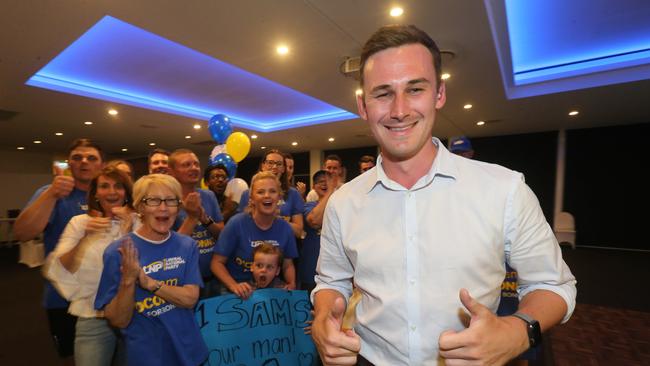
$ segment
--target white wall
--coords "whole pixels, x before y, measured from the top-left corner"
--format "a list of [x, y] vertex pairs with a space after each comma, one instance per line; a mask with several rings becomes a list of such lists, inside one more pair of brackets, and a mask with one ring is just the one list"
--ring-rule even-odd
[[23, 151], [0, 151], [0, 217], [6, 217], [7, 210], [17, 208], [22, 209], [36, 190], [43, 185], [51, 183], [52, 179], [52, 163], [54, 159], [51, 154], [42, 154]]

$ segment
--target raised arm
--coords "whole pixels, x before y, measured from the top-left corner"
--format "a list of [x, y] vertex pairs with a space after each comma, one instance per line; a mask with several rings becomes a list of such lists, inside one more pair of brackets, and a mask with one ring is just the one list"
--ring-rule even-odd
[[105, 316], [110, 324], [118, 328], [126, 328], [129, 324], [133, 316], [135, 303], [135, 288], [138, 277], [142, 269], [139, 263], [137, 250], [131, 240], [128, 238], [123, 241], [122, 245], [118, 250], [121, 255], [121, 279], [116, 296], [105, 306]]
[[62, 175], [57, 175], [50, 186], [45, 190], [27, 207], [20, 213], [14, 224], [14, 234], [17, 239], [21, 241], [31, 240], [40, 234], [45, 228], [58, 199], [68, 196], [72, 191], [74, 187], [74, 178]]

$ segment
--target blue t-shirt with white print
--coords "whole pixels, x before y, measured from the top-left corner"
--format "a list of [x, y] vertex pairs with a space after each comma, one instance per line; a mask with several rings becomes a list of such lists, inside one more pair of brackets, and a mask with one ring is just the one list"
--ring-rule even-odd
[[296, 247], [296, 240], [290, 225], [284, 220], [280, 218], [276, 218], [270, 228], [266, 230], [260, 229], [255, 223], [250, 214], [246, 213], [239, 213], [232, 217], [226, 225], [220, 236], [216, 247], [214, 253], [227, 257], [226, 267], [233, 278], [238, 282], [247, 282], [252, 278], [252, 274], [251, 270], [253, 259], [252, 253], [254, 248], [264, 242], [267, 242], [275, 246], [279, 246], [285, 258], [296, 258], [298, 254]]
[[[121, 331], [126, 341], [128, 365], [198, 365], [207, 358], [208, 351], [194, 318], [193, 309], [181, 308], [136, 285], [135, 296], [135, 308], [129, 325]], [[126, 236], [131, 238], [137, 251], [140, 264], [147, 275], [170, 286], [181, 286], [191, 284], [199, 286], [203, 285], [198, 265], [199, 251], [195, 241], [187, 236], [171, 232], [169, 238], [159, 243], [148, 241], [133, 232], [107, 246], [103, 256], [104, 264], [95, 302], [95, 309], [104, 309], [118, 293], [121, 277], [121, 256], [118, 250]]]

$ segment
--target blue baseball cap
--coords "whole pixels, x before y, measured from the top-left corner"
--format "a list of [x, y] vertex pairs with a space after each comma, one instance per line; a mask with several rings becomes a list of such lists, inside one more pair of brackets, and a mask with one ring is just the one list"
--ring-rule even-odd
[[458, 136], [450, 139], [449, 144], [449, 150], [453, 153], [460, 152], [469, 151], [473, 150], [470, 140], [465, 136]]

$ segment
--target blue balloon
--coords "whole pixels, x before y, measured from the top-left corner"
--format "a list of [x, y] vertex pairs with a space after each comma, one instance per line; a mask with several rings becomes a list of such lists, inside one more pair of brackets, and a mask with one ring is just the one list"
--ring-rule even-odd
[[210, 166], [223, 165], [227, 170], [229, 179], [233, 179], [235, 177], [237, 166], [237, 164], [231, 156], [225, 153], [221, 153], [210, 159]]
[[231, 123], [229, 118], [225, 115], [221, 114], [214, 115], [216, 116], [211, 117], [208, 123], [208, 128], [213, 140], [220, 144], [224, 144], [229, 136], [233, 131]]

